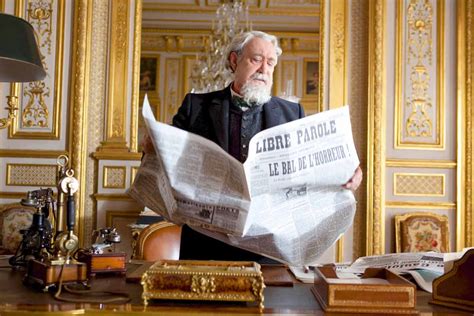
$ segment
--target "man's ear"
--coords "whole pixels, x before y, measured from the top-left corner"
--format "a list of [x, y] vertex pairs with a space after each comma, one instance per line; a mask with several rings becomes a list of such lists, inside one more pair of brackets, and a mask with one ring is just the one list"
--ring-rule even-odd
[[238, 56], [236, 52], [231, 52], [229, 56], [229, 61], [231, 70], [232, 70], [234, 73], [237, 66], [237, 64]]

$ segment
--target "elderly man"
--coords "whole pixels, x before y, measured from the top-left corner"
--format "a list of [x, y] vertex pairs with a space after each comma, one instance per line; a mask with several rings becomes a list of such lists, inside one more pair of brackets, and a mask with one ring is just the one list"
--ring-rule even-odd
[[[233, 82], [223, 90], [202, 94], [187, 94], [173, 121], [174, 126], [202, 136], [216, 143], [239, 161], [243, 162], [247, 159], [249, 141], [256, 134], [262, 130], [304, 117], [304, 111], [300, 104], [287, 101], [280, 98], [271, 96], [274, 69], [282, 52], [276, 37], [259, 31], [251, 31], [239, 35], [234, 38], [228, 49], [228, 61], [227, 66], [234, 75]], [[257, 254], [234, 247], [201, 234], [185, 225], [182, 230], [181, 240], [180, 259], [211, 260], [247, 260], [265, 262], [265, 258]], [[355, 170], [354, 176], [343, 186], [347, 189], [356, 190], [362, 179], [362, 173], [360, 167]], [[145, 152], [153, 150], [150, 141], [145, 141]]]

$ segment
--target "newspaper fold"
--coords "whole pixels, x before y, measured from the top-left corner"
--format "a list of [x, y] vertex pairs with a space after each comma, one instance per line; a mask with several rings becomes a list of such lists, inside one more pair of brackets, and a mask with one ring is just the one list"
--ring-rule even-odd
[[202, 137], [156, 121], [146, 98], [141, 111], [157, 155], [146, 154], [128, 193], [135, 199], [178, 225], [187, 224], [202, 233], [235, 246], [258, 253], [292, 265], [310, 265], [343, 234], [352, 223], [356, 203], [352, 192], [341, 188], [352, 176], [359, 163], [352, 136], [348, 106], [324, 112], [265, 130], [254, 136], [250, 141], [248, 158], [243, 165], [214, 143]]

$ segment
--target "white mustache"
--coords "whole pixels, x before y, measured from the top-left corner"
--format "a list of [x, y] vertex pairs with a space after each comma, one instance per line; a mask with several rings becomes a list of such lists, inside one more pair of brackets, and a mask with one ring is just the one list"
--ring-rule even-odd
[[266, 84], [269, 80], [269, 79], [267, 75], [260, 73], [254, 73], [250, 78], [250, 79], [255, 80], [263, 80]]

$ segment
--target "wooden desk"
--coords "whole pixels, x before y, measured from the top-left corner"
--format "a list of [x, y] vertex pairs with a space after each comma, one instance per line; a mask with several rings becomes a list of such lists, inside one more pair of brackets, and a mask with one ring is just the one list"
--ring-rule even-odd
[[[131, 301], [126, 304], [102, 304], [68, 303], [56, 301], [50, 293], [44, 293], [27, 287], [22, 284], [23, 272], [13, 270], [9, 268], [0, 268], [0, 315], [31, 315], [31, 311], [35, 311], [34, 316], [38, 316], [53, 312], [57, 315], [71, 315], [75, 314], [96, 315], [107, 315], [148, 313], [154, 315], [181, 315], [185, 314], [200, 315], [216, 314], [221, 315], [251, 314], [260, 315], [258, 308], [255, 304], [216, 302], [192, 302], [154, 301], [146, 308], [142, 305], [141, 295], [142, 289], [140, 284], [134, 283], [127, 283], [124, 276], [116, 275], [102, 276], [94, 278], [90, 282], [94, 290], [104, 290], [123, 291], [130, 295]], [[311, 285], [297, 283], [292, 287], [287, 287], [268, 286], [265, 290], [265, 308], [262, 314], [320, 315], [325, 315], [310, 290]], [[431, 294], [419, 290], [417, 297], [417, 310], [428, 315], [435, 313], [464, 313], [461, 311], [428, 304]], [[4, 260], [0, 260], [0, 266], [8, 265]]]

